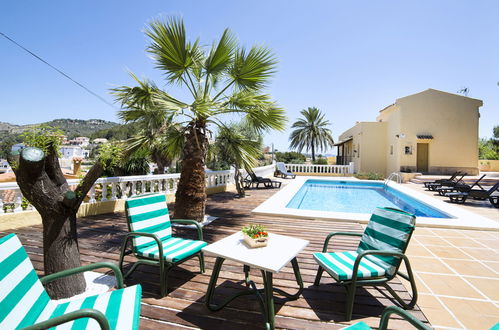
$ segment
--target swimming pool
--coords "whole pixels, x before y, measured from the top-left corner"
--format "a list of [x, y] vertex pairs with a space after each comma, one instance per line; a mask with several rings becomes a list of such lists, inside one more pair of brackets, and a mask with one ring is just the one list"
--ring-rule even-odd
[[[448, 203], [441, 199], [418, 191], [408, 185], [389, 182], [385, 191], [380, 191], [380, 188], [385, 188], [382, 181], [359, 180], [351, 177], [325, 177], [299, 176], [294, 179], [284, 180], [287, 184], [268, 199], [252, 210], [253, 215], [274, 216], [291, 220], [292, 218], [311, 219], [318, 219], [362, 223], [368, 223], [374, 207], [381, 206], [388, 206], [404, 209], [417, 215], [417, 226], [488, 230], [499, 231], [499, 222], [485, 217]], [[331, 186], [338, 187], [341, 182], [341, 188], [334, 188], [337, 192], [331, 192]], [[309, 189], [312, 194], [306, 196]], [[316, 190], [315, 194], [312, 190]]]
[[401, 209], [410, 213], [414, 214], [418, 217], [443, 218], [451, 218], [449, 215], [419, 201], [395, 189], [380, 182], [331, 181], [321, 180], [307, 180], [286, 206], [286, 208], [308, 210], [314, 210], [334, 212], [361, 213], [372, 213], [376, 207], [389, 207]]

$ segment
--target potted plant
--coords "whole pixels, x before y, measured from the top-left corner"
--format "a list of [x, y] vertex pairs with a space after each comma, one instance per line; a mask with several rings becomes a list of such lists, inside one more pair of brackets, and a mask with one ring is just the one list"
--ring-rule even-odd
[[263, 247], [267, 245], [268, 239], [268, 233], [262, 225], [252, 224], [242, 228], [242, 232], [244, 237], [244, 242], [251, 248]]

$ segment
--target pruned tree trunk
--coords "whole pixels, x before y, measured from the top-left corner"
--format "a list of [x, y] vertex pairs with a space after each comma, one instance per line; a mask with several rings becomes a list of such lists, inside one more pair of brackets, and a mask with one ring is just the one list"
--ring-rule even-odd
[[208, 142], [206, 135], [206, 123], [201, 121], [195, 121], [190, 124], [186, 138], [183, 151], [182, 166], [181, 174], [176, 193], [175, 208], [174, 217], [180, 219], [193, 219], [201, 222], [204, 220], [206, 201], [206, 185], [205, 164]]
[[[80, 266], [80, 257], [77, 240], [76, 221], [76, 213], [84, 197], [95, 181], [101, 175], [103, 170], [99, 162], [95, 164], [74, 192], [70, 190], [66, 180], [60, 168], [56, 152], [52, 147], [46, 156], [42, 150], [36, 148], [26, 148], [21, 153], [18, 159], [10, 157], [9, 162], [15, 165], [14, 169], [16, 176], [16, 180], [24, 197], [34, 206], [41, 216], [43, 228], [44, 271], [46, 275]], [[54, 299], [66, 298], [83, 292], [86, 286], [83, 274], [77, 274], [49, 283], [46, 288], [50, 296]]]

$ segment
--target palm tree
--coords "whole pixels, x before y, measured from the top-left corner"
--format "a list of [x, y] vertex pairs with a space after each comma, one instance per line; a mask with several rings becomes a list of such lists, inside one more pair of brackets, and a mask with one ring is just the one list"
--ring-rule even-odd
[[[170, 166], [173, 159], [181, 155], [184, 140], [178, 125], [170, 123], [164, 110], [153, 106], [147, 106], [139, 109], [126, 109], [119, 112], [118, 115], [125, 123], [135, 123], [139, 130], [134, 136], [124, 141], [125, 151], [128, 155], [133, 155], [136, 151], [147, 150], [152, 160], [156, 163], [158, 170], [158, 174], [164, 174], [165, 167]], [[132, 77], [140, 84], [141, 82], [132, 73]]]
[[129, 111], [138, 111], [146, 109], [154, 109], [163, 113], [166, 120], [180, 125], [180, 131], [184, 139], [181, 175], [176, 194], [175, 217], [203, 221], [206, 201], [205, 182], [205, 163], [208, 143], [209, 125], [224, 127], [223, 119], [228, 114], [240, 115], [248, 123], [260, 131], [272, 129], [284, 130], [285, 120], [284, 110], [275, 104], [263, 90], [275, 70], [276, 60], [270, 50], [263, 47], [253, 46], [249, 50], [239, 45], [232, 33], [227, 28], [218, 41], [214, 42], [210, 48], [205, 50], [198, 40], [190, 43], [187, 39], [184, 25], [181, 19], [170, 18], [165, 21], [155, 20], [151, 22], [145, 32], [150, 41], [147, 51], [152, 55], [157, 68], [163, 71], [167, 84], [186, 88], [192, 97], [184, 102], [176, 98], [147, 79], [139, 80], [138, 86], [132, 87], [124, 86], [113, 89], [116, 99]]
[[330, 125], [329, 121], [324, 119], [324, 114], [322, 114], [320, 110], [314, 107], [310, 107], [300, 112], [303, 117], [294, 122], [291, 128], [295, 128], [290, 135], [290, 148], [296, 149], [299, 153], [305, 148], [307, 152], [311, 149], [312, 159], [315, 162], [315, 154], [316, 150], [326, 151], [328, 147], [332, 147], [334, 143], [331, 130], [326, 127]]
[[243, 187], [243, 178], [240, 171], [242, 169], [251, 170], [257, 163], [257, 159], [262, 153], [261, 147], [262, 143], [259, 135], [254, 132], [252, 128], [242, 123], [232, 123], [220, 129], [214, 145], [212, 157], [222, 161], [234, 167], [235, 171], [235, 179], [236, 189], [238, 193], [238, 197], [245, 197], [245, 191]]

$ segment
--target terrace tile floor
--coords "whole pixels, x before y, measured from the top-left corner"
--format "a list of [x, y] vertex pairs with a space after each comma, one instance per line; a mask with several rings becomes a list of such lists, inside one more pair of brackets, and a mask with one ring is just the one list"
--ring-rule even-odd
[[[310, 329], [325, 328], [332, 329], [344, 327], [349, 322], [344, 322], [345, 289], [334, 284], [331, 278], [324, 276], [319, 287], [312, 286], [317, 268], [311, 256], [313, 252], [320, 251], [326, 234], [331, 231], [343, 231], [362, 232], [360, 224], [313, 220], [307, 220], [252, 216], [250, 211], [278, 190], [250, 190], [245, 199], [235, 199], [230, 192], [216, 194], [208, 197], [207, 213], [220, 218], [205, 227], [205, 240], [211, 243], [235, 232], [250, 222], [263, 224], [270, 232], [304, 238], [311, 242], [306, 249], [297, 256], [305, 286], [302, 296], [295, 301], [276, 300], [276, 328]], [[214, 263], [214, 258], [206, 257], [206, 274], [200, 274], [197, 259], [189, 260], [171, 273], [169, 282], [172, 291], [164, 298], [158, 297], [158, 269], [153, 267], [141, 266], [126, 283], [141, 283], [144, 291], [141, 312], [141, 329], [181, 328], [226, 329], [246, 328], [251, 329], [262, 328], [263, 324], [257, 300], [249, 296], [238, 298], [222, 311], [210, 312], [203, 306], [208, 283]], [[125, 216], [122, 212], [79, 219], [79, 243], [83, 264], [105, 260], [118, 262], [119, 248], [126, 230]], [[363, 321], [374, 327], [378, 327], [380, 314], [385, 307], [395, 304], [385, 289], [379, 288], [358, 289], [352, 323]], [[229, 295], [244, 287], [242, 265], [227, 260], [220, 274], [217, 291], [219, 299]], [[38, 272], [42, 272], [43, 251], [41, 247], [41, 225], [15, 229], [26, 248]], [[274, 285], [291, 292], [296, 288], [292, 267], [290, 265], [274, 277]], [[348, 237], [336, 240], [331, 247], [335, 250], [350, 250], [355, 248], [358, 242]], [[409, 301], [409, 294], [400, 281], [393, 281], [392, 287]], [[396, 318], [389, 322], [391, 328], [404, 329], [408, 324]], [[427, 322], [425, 314], [417, 306], [411, 313], [421, 320]], [[181, 235], [194, 238], [194, 234], [190, 229], [176, 229]], [[258, 285], [262, 283], [259, 272], [251, 272], [252, 278]], [[3, 230], [0, 236], [13, 231]], [[452, 299], [446, 295], [437, 299]], [[464, 308], [457, 301], [457, 308]]]
[[[499, 231], [485, 231], [450, 229], [424, 228], [417, 228], [408, 250], [408, 254], [414, 266], [418, 284], [419, 297], [418, 304], [434, 328], [488, 329], [499, 322]], [[488, 201], [471, 201], [464, 204], [452, 204], [459, 207], [499, 222], [499, 209], [492, 207]], [[425, 190], [422, 184], [407, 183], [403, 185], [441, 200], [448, 199], [437, 194], [437, 193]]]

